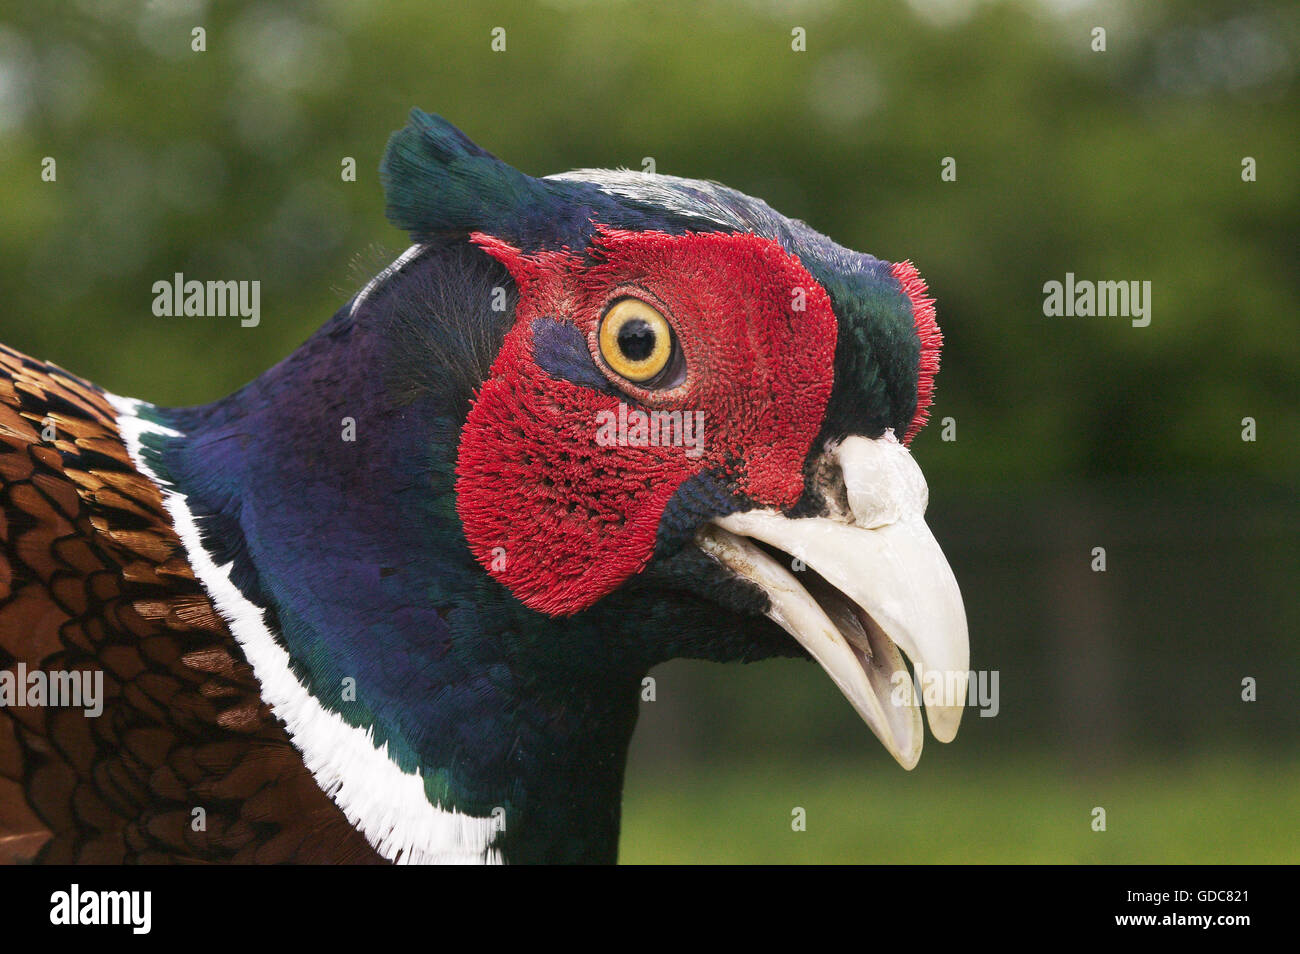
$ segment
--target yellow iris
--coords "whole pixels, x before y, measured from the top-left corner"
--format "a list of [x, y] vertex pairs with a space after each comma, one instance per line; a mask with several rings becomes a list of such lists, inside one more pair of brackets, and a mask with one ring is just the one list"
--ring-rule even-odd
[[641, 383], [651, 380], [663, 370], [671, 357], [673, 344], [671, 327], [660, 312], [645, 302], [634, 298], [625, 298], [616, 302], [604, 315], [599, 330], [599, 347], [602, 358], [615, 373], [632, 382]]

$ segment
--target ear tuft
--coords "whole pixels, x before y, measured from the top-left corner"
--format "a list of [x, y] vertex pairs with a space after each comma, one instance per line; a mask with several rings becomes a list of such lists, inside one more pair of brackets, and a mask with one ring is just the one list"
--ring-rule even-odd
[[513, 238], [526, 234], [521, 225], [532, 213], [545, 208], [551, 196], [546, 184], [514, 169], [480, 147], [444, 118], [413, 108], [407, 126], [391, 135], [379, 171], [386, 198], [386, 215], [393, 224], [409, 233], [417, 244], [439, 234], [467, 232], [477, 230]]

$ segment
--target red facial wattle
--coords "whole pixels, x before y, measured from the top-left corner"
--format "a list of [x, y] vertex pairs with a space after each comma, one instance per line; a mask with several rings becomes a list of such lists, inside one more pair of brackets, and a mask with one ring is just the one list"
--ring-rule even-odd
[[903, 439], [905, 444], [909, 444], [928, 419], [933, 396], [943, 338], [937, 323], [934, 298], [929, 295], [927, 286], [910, 260], [892, 264], [889, 270], [910, 302], [914, 326], [920, 342], [916, 411]]
[[[457, 466], [457, 506], [471, 550], [480, 563], [526, 605], [555, 616], [581, 611], [641, 570], [652, 557], [661, 516], [675, 491], [692, 476], [707, 471], [723, 476], [758, 504], [780, 509], [793, 505], [803, 491], [803, 463], [820, 428], [832, 385], [837, 326], [829, 297], [807, 270], [775, 241], [745, 234], [632, 232], [602, 229], [584, 256], [552, 251], [530, 256], [490, 236], [474, 235], [475, 242], [509, 269], [520, 291], [515, 321], [463, 428]], [[685, 381], [665, 391], [654, 391], [610, 377], [613, 390], [600, 390], [549, 374], [535, 363], [533, 329], [538, 318], [572, 325], [592, 346], [592, 365], [601, 366], [593, 347], [597, 327], [610, 302], [631, 294], [663, 307], [686, 363]], [[618, 415], [620, 402], [632, 409], [702, 412], [703, 442], [696, 457], [683, 446], [603, 446], [595, 440], [601, 413]]]

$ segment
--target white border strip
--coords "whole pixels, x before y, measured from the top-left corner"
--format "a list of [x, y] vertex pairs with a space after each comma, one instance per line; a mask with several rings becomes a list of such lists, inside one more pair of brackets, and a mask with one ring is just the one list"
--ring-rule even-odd
[[382, 857], [401, 863], [502, 863], [500, 852], [493, 844], [498, 825], [494, 819], [476, 817], [434, 806], [428, 799], [421, 774], [404, 772], [387, 756], [387, 743], [376, 749], [371, 726], [362, 731], [326, 708], [293, 675], [289, 655], [264, 625], [262, 610], [246, 598], [229, 578], [230, 564], [220, 567], [203, 547], [197, 525], [184, 496], [153, 473], [141, 455], [141, 439], [146, 433], [180, 437], [179, 432], [141, 418], [138, 413], [144, 402], [108, 394], [107, 398], [117, 412], [119, 432], [137, 469], [161, 489], [165, 505], [195, 573], [238, 642], [261, 684], [263, 698], [285, 724], [289, 736], [318, 784]]

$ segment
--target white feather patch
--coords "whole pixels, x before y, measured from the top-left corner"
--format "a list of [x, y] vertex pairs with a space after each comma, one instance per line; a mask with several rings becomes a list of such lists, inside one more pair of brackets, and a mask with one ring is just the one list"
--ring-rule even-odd
[[106, 395], [118, 414], [118, 428], [137, 469], [161, 488], [165, 506], [197, 576], [242, 649], [260, 683], [264, 700], [284, 723], [290, 737], [316, 781], [381, 856], [401, 864], [436, 863], [497, 864], [503, 860], [494, 844], [498, 821], [440, 808], [428, 800], [421, 774], [404, 772], [387, 756], [387, 743], [376, 748], [372, 728], [357, 728], [323, 706], [293, 674], [288, 653], [265, 626], [262, 611], [242, 594], [230, 578], [230, 565], [218, 566], [202, 545], [198, 527], [183, 495], [153, 473], [141, 455], [141, 438], [147, 434], [182, 436], [179, 432], [141, 418], [136, 411], [146, 404], [137, 400]]
[[349, 317], [354, 316], [359, 308], [368, 297], [388, 279], [405, 265], [419, 255], [427, 246], [423, 245], [413, 245], [377, 274], [373, 276], [354, 298], [349, 313]]
[[748, 230], [749, 224], [730, 203], [738, 198], [734, 191], [709, 181], [623, 169], [582, 169], [545, 176], [549, 180], [586, 182], [608, 194], [644, 202], [666, 210], [708, 219], [718, 225], [738, 230]]

